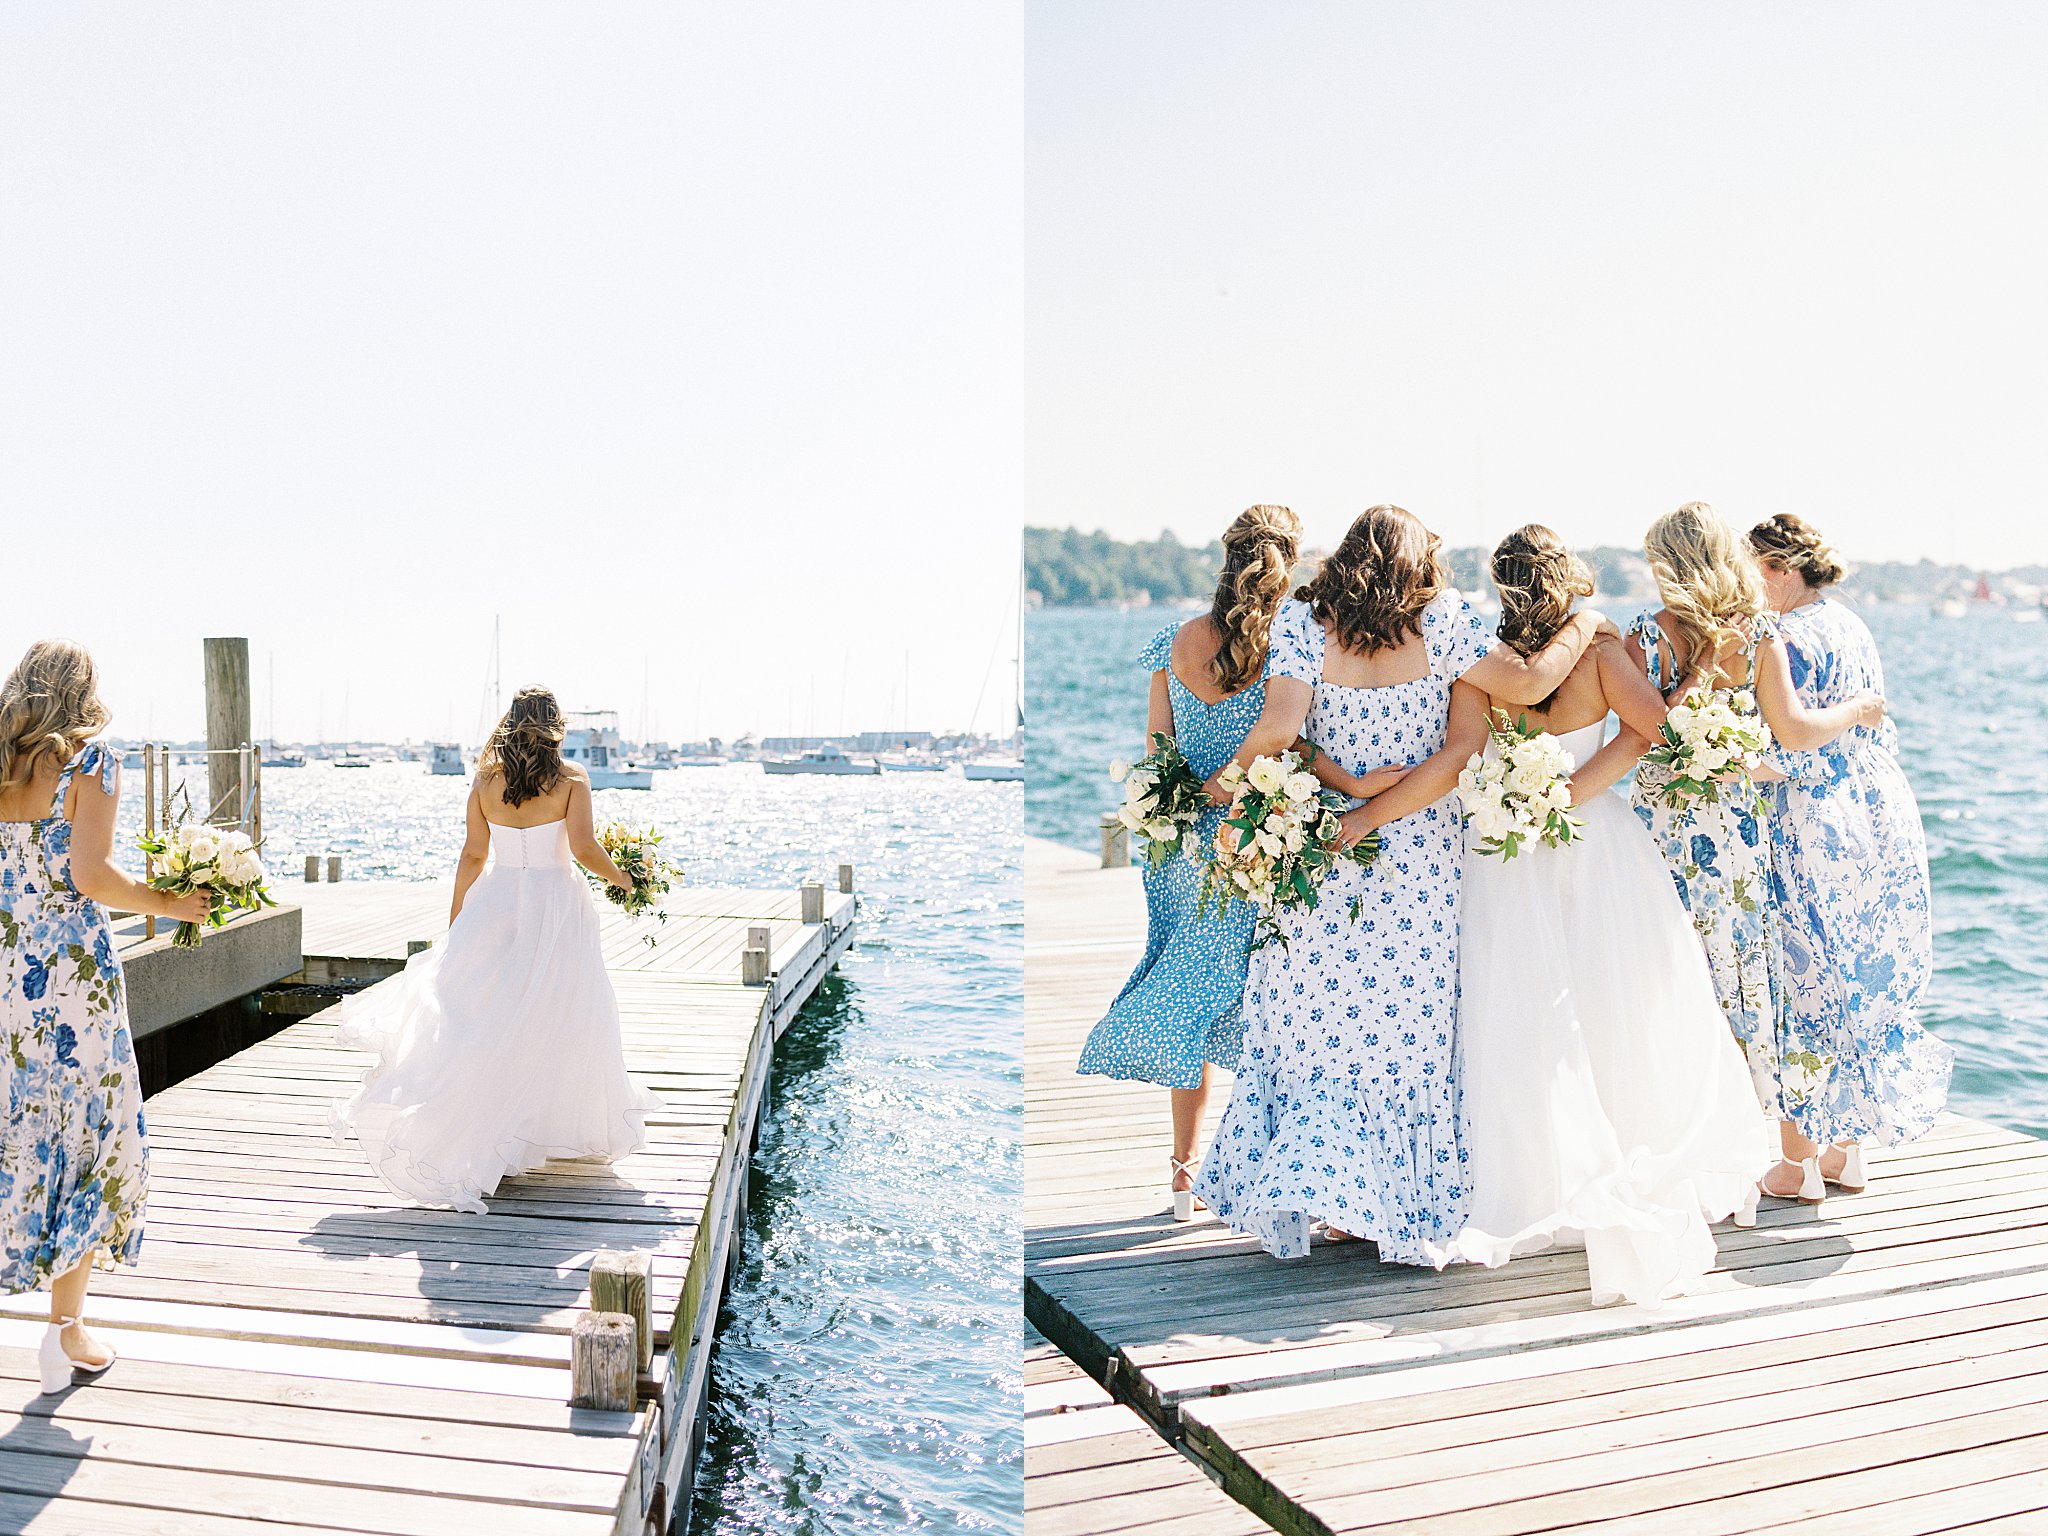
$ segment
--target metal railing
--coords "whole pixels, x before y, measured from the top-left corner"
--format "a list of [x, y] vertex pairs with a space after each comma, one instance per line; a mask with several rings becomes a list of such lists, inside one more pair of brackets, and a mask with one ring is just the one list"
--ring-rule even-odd
[[[202, 794], [212, 795], [213, 758], [232, 758], [232, 772], [227, 789], [198, 815], [208, 825], [241, 830], [259, 845], [262, 841], [261, 761], [259, 749], [246, 742], [235, 748], [205, 749], [198, 753], [206, 781]], [[190, 790], [182, 785], [174, 789], [174, 756], [171, 748], [162, 743], [145, 743], [140, 747], [144, 792], [144, 835], [151, 838], [173, 825], [173, 802], [181, 794], [191, 808]], [[145, 938], [156, 937], [157, 917], [145, 916]], [[153, 858], [145, 855], [145, 880], [155, 873]]]

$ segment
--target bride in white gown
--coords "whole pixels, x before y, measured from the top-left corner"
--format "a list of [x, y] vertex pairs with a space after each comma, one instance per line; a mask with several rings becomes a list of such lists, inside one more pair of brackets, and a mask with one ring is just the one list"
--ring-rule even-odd
[[625, 1070], [617, 1002], [600, 952], [598, 910], [576, 862], [620, 888], [630, 883], [595, 838], [589, 781], [581, 767], [560, 758], [565, 721], [551, 692], [533, 687], [520, 691], [486, 746], [467, 805], [467, 838], [458, 865], [450, 928], [444, 941], [410, 960], [403, 974], [351, 998], [342, 1006], [338, 1038], [378, 1057], [356, 1094], [333, 1112], [336, 1134], [356, 1137], [376, 1174], [396, 1193], [424, 1204], [479, 1213], [503, 1177], [535, 1168], [550, 1158], [615, 1160], [645, 1145], [645, 1119], [662, 1101], [633, 1083]]
[[[1716, 999], [1705, 957], [1656, 847], [1623, 798], [1608, 791], [1647, 746], [1668, 708], [1617, 644], [1604, 640], [1589, 650], [1557, 693], [1526, 715], [1559, 738], [1578, 768], [1573, 783], [1584, 838], [1561, 848], [1529, 847], [1510, 860], [1467, 853], [1459, 1017], [1473, 1197], [1457, 1256], [1491, 1266], [1549, 1246], [1584, 1246], [1594, 1303], [1655, 1301], [1697, 1290], [1717, 1256], [1710, 1224], [1733, 1215], [1741, 1225], [1754, 1221], [1758, 1177], [1775, 1161], [1775, 1145], [1742, 1056]], [[1589, 574], [1548, 530], [1531, 524], [1503, 541], [1492, 564], [1503, 599], [1502, 638], [1520, 651], [1541, 646], [1569, 615], [1572, 598], [1593, 591]], [[1622, 735], [1601, 748], [1610, 708], [1623, 720]]]

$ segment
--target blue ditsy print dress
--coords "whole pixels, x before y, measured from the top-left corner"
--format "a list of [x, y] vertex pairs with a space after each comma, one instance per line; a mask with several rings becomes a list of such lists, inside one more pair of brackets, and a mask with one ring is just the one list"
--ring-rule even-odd
[[[1234, 1069], [1242, 1036], [1241, 1003], [1253, 930], [1253, 909], [1238, 900], [1202, 919], [1196, 910], [1205, 859], [1225, 811], [1219, 808], [1203, 815], [1175, 858], [1142, 874], [1148, 912], [1147, 946], [1141, 962], [1085, 1043], [1077, 1071], [1183, 1089], [1199, 1088], [1204, 1061]], [[1170, 625], [1152, 638], [1138, 660], [1144, 673], [1167, 672], [1176, 741], [1195, 773], [1206, 779], [1234, 756], [1264, 707], [1265, 678], [1212, 705], [1193, 695], [1171, 671], [1169, 652], [1179, 625]]]
[[[1926, 1132], [1946, 1102], [1954, 1052], [1920, 1026], [1917, 1012], [1931, 972], [1931, 912], [1926, 848], [1918, 805], [1898, 762], [1896, 730], [1888, 719], [1875, 729], [1856, 727], [1817, 749], [1773, 749], [1766, 761], [1788, 777], [1772, 786], [1773, 902], [1785, 1110], [1802, 1134], [1823, 1145], [1854, 1140], [1889, 1146]], [[1778, 620], [1793, 683], [1805, 704], [1825, 708], [1866, 692], [1883, 692], [1882, 671], [1874, 640], [1861, 620], [1840, 602], [1825, 598], [1784, 613]]]
[[[1718, 1002], [1744, 1054], [1761, 1104], [1773, 1117], [1783, 1117], [1779, 1088], [1782, 1043], [1778, 1037], [1769, 915], [1770, 838], [1759, 812], [1759, 797], [1734, 784], [1719, 804], [1672, 808], [1657, 797], [1673, 776], [1668, 768], [1646, 762], [1637, 767], [1630, 801], [1663, 855], [1708, 961]], [[1682, 679], [1667, 668], [1666, 639], [1652, 615], [1644, 614], [1627, 631], [1641, 641], [1649, 682], [1667, 697]], [[1748, 653], [1753, 662], [1755, 641], [1770, 630], [1769, 616], [1759, 619]]]
[[0, 1285], [10, 1294], [38, 1289], [91, 1254], [103, 1264], [136, 1262], [141, 1247], [148, 1168], [140, 1083], [127, 1017], [123, 975], [104, 910], [70, 885], [71, 826], [62, 805], [76, 774], [94, 775], [113, 793], [119, 759], [95, 742], [66, 765], [58, 782], [51, 816], [31, 822], [0, 822], [0, 1023], [4, 1023], [8, 1061], [8, 1119], [0, 1155]]
[[[1315, 1218], [1374, 1242], [1383, 1261], [1443, 1266], [1469, 1206], [1456, 1035], [1463, 833], [1455, 795], [1447, 797], [1381, 829], [1382, 851], [1369, 869], [1344, 861], [1325, 879], [1315, 910], [1282, 915], [1284, 942], [1268, 943], [1252, 955], [1245, 1000], [1245, 1035], [1233, 1095], [1204, 1163], [1196, 1193], [1217, 1216], [1282, 1258], [1302, 1256]], [[1421, 762], [1444, 746], [1452, 682], [1491, 650], [1492, 638], [1459, 593], [1445, 592], [1421, 616], [1429, 671], [1420, 679], [1378, 687], [1347, 687], [1322, 681], [1326, 633], [1304, 606], [1293, 603], [1276, 624], [1269, 675], [1300, 678], [1315, 688], [1303, 734], [1349, 772]]]

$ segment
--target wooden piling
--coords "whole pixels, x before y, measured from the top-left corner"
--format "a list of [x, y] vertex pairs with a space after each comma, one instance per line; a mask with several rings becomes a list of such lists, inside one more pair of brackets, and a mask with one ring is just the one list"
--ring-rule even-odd
[[319, 879], [319, 868], [320, 864], [319, 855], [309, 854], [305, 858], [305, 869], [304, 878], [307, 883], [317, 883]]
[[636, 1364], [641, 1373], [651, 1369], [653, 1341], [649, 1295], [652, 1272], [652, 1254], [640, 1248], [622, 1251], [603, 1249], [594, 1256], [590, 1270], [591, 1307], [594, 1312], [623, 1314], [633, 1320], [637, 1337]]
[[1105, 869], [1128, 867], [1130, 861], [1129, 832], [1113, 813], [1105, 813], [1101, 820], [1101, 867]]
[[770, 977], [771, 929], [764, 925], [751, 925], [747, 931], [746, 942], [741, 955], [742, 982], [747, 986], [766, 985]]
[[207, 821], [242, 820], [245, 787], [239, 753], [251, 740], [249, 651], [247, 638], [207, 638], [203, 641], [208, 760], [208, 798], [206, 816]]
[[821, 882], [811, 881], [803, 883], [800, 888], [801, 906], [801, 919], [806, 924], [815, 924], [824, 922], [824, 887]]
[[854, 890], [855, 866], [850, 863], [841, 863], [838, 867], [838, 889], [843, 894], [852, 894]]
[[625, 1314], [592, 1310], [584, 1313], [574, 1325], [571, 1338], [571, 1407], [613, 1411], [631, 1411], [635, 1405], [638, 1371], [635, 1321]]
[[327, 879], [330, 883], [339, 882], [342, 877], [342, 861], [340, 855], [329, 855], [327, 859]]

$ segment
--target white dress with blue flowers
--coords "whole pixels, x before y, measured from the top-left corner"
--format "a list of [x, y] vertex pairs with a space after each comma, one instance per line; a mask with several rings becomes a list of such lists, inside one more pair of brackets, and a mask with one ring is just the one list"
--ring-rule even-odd
[[[1645, 761], [1637, 766], [1630, 802], [1657, 844], [1707, 959], [1719, 1004], [1744, 1054], [1761, 1106], [1774, 1117], [1782, 1114], [1779, 1090], [1782, 1043], [1778, 1038], [1769, 916], [1770, 841], [1757, 796], [1741, 783], [1730, 786], [1719, 803], [1672, 808], [1659, 797], [1673, 776], [1671, 769]], [[1641, 641], [1650, 683], [1667, 697], [1681, 680], [1666, 668], [1666, 639], [1652, 615], [1642, 615], [1628, 630]], [[1769, 617], [1762, 616], [1754, 633], [1769, 633]]]
[[139, 1076], [128, 1023], [123, 974], [104, 909], [75, 890], [70, 879], [71, 824], [62, 809], [76, 774], [96, 775], [110, 794], [115, 792], [119, 759], [96, 742], [68, 762], [58, 781], [51, 814], [33, 822], [0, 822], [0, 1005], [8, 1056], [8, 1119], [0, 1154], [0, 1288], [12, 1294], [39, 1289], [89, 1256], [104, 1264], [135, 1264], [142, 1244], [148, 1165]]
[[[1234, 900], [1202, 917], [1197, 910], [1206, 855], [1225, 814], [1220, 807], [1202, 815], [1178, 855], [1143, 872], [1149, 928], [1144, 956], [1102, 1020], [1089, 1033], [1076, 1070], [1185, 1090], [1201, 1086], [1204, 1062], [1235, 1068], [1242, 1036], [1241, 1001], [1253, 932], [1253, 911], [1246, 903]], [[1205, 780], [1232, 759], [1264, 707], [1265, 673], [1253, 685], [1212, 704], [1192, 694], [1171, 671], [1170, 652], [1179, 625], [1170, 625], [1154, 636], [1139, 658], [1144, 672], [1167, 674], [1176, 742], [1195, 773]]]
[[[1785, 1113], [1805, 1136], [1824, 1145], [1855, 1140], [1889, 1147], [1924, 1134], [1946, 1103], [1954, 1052], [1919, 1025], [1919, 1004], [1932, 970], [1928, 859], [1918, 805], [1898, 762], [1896, 731], [1888, 719], [1875, 729], [1856, 727], [1817, 749], [1774, 748], [1765, 759], [1787, 779], [1772, 785], [1773, 914]], [[1874, 640], [1858, 616], [1836, 600], [1823, 599], [1784, 613], [1778, 621], [1793, 683], [1808, 707], [1828, 707], [1866, 692], [1883, 693], [1882, 670]]]
[[[1468, 1201], [1456, 1034], [1463, 834], [1454, 795], [1381, 828], [1382, 852], [1368, 869], [1343, 861], [1325, 878], [1315, 910], [1288, 909], [1281, 918], [1284, 939], [1253, 952], [1245, 998], [1245, 1037], [1232, 1096], [1204, 1164], [1196, 1192], [1217, 1216], [1282, 1258], [1304, 1255], [1315, 1218], [1375, 1243], [1383, 1261], [1441, 1266], [1451, 1259]], [[1268, 675], [1296, 677], [1315, 689], [1303, 734], [1349, 772], [1422, 762], [1444, 746], [1452, 682], [1490, 651], [1493, 639], [1459, 593], [1445, 592], [1421, 616], [1429, 671], [1415, 681], [1351, 688], [1322, 680], [1326, 633], [1305, 607], [1291, 604], [1275, 627]]]

